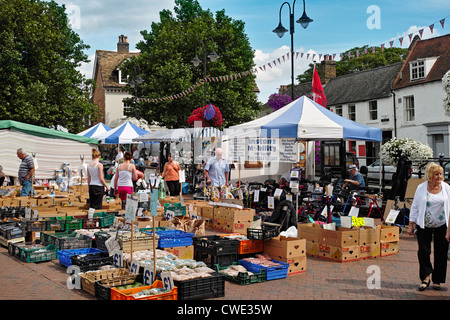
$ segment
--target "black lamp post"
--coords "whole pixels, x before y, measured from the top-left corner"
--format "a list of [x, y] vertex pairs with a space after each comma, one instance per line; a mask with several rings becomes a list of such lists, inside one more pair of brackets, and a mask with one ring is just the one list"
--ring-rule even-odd
[[[293, 40], [293, 35], [295, 31], [294, 15], [294, 11], [295, 5], [296, 0], [294, 0], [292, 6], [287, 2], [285, 2], [281, 5], [279, 13], [279, 26], [272, 31], [275, 33], [281, 38], [288, 30], [284, 28], [281, 22], [281, 12], [284, 5], [287, 4], [289, 7], [290, 30], [291, 42], [291, 96], [294, 101], [294, 68], [293, 49], [294, 45]], [[301, 24], [301, 26], [305, 29], [308, 27], [309, 23], [313, 22], [313, 20], [309, 18], [306, 14], [305, 9], [305, 0], [303, 0], [303, 14], [296, 22]]]
[[197, 53], [197, 48], [195, 56], [191, 62], [193, 63], [195, 67], [199, 66], [200, 63], [203, 62], [203, 72], [204, 92], [204, 105], [206, 105], [207, 101], [207, 94], [206, 73], [206, 68], [207, 58], [208, 58], [212, 61], [210, 62], [214, 62], [220, 57], [215, 51], [214, 45], [214, 41], [211, 36], [210, 39], [212, 42], [213, 48], [211, 53], [207, 55], [205, 42], [201, 40], [199, 41], [202, 43], [203, 53], [203, 61], [198, 58]]

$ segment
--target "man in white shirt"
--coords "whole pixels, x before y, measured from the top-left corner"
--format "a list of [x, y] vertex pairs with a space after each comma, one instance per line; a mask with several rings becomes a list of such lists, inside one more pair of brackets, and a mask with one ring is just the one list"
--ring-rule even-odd
[[210, 182], [214, 187], [228, 186], [229, 184], [228, 180], [230, 168], [225, 158], [222, 158], [223, 152], [222, 148], [217, 148], [215, 152], [215, 156], [210, 158], [206, 164], [204, 169], [208, 185]]

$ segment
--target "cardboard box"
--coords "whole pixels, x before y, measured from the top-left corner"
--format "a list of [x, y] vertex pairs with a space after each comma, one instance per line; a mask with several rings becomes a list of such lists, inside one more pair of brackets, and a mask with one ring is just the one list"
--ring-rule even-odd
[[360, 244], [360, 259], [376, 258], [380, 257], [381, 253], [381, 245], [379, 241], [377, 244], [372, 243], [366, 244]]
[[347, 247], [352, 246], [359, 245], [359, 230], [351, 229], [339, 227], [334, 230], [330, 230], [320, 229], [319, 238], [319, 243], [327, 244], [338, 247]]
[[173, 247], [171, 248], [164, 248], [164, 250], [173, 254], [179, 258], [182, 259], [193, 259], [194, 255], [194, 246], [190, 245], [192, 246]]
[[215, 229], [229, 232], [233, 232], [238, 233], [243, 235], [247, 235], [247, 230], [250, 226], [251, 221], [248, 220], [244, 221], [230, 221], [222, 219], [213, 219], [213, 229]]
[[289, 237], [282, 236], [278, 236], [264, 242], [264, 252], [276, 260], [285, 259], [282, 261], [287, 260], [286, 262], [291, 263], [291, 260], [297, 257], [302, 257], [306, 256], [306, 240]]
[[386, 256], [387, 256], [399, 253], [399, 241], [395, 241], [389, 242], [391, 241], [385, 242], [386, 241], [381, 241], [381, 257]]
[[306, 240], [306, 254], [313, 257], [318, 256], [319, 252], [319, 245], [318, 241], [310, 240]]
[[301, 257], [296, 257], [292, 259], [278, 259], [278, 261], [284, 262], [289, 264], [288, 271], [288, 276], [305, 273], [306, 271], [306, 263], [307, 259], [305, 255]]
[[41, 199], [36, 199], [37, 201], [37, 206], [50, 206], [54, 205], [54, 199], [52, 198], [45, 198]]
[[234, 208], [217, 206], [214, 210], [214, 218], [227, 220], [229, 221], [233, 220], [236, 221], [245, 220], [249, 220], [253, 221], [254, 213], [255, 215], [255, 210], [253, 209], [238, 209]]
[[392, 242], [399, 241], [399, 229], [397, 226], [393, 226], [381, 225], [376, 227], [380, 228], [380, 241], [388, 242]]
[[321, 228], [318, 224], [314, 223], [305, 223], [303, 224], [298, 224], [297, 227], [297, 237], [300, 239], [305, 239], [317, 243], [319, 239], [319, 235], [321, 230]]
[[359, 243], [361, 246], [365, 245], [376, 244], [380, 245], [380, 228], [366, 228], [364, 229], [360, 228], [359, 231]]
[[2, 201], [2, 206], [13, 207], [19, 207], [20, 205], [20, 198], [4, 198]]
[[206, 219], [213, 219], [214, 217], [214, 213], [215, 207], [213, 206], [202, 206], [201, 211], [201, 216]]
[[17, 198], [20, 199], [20, 205], [23, 207], [30, 207], [38, 205], [36, 199], [28, 197], [21, 197]]
[[342, 247], [335, 246], [324, 243], [319, 243], [319, 252], [318, 257], [325, 259], [334, 261], [339, 262], [345, 262], [356, 261], [360, 259], [360, 247], [361, 246], [357, 245]]

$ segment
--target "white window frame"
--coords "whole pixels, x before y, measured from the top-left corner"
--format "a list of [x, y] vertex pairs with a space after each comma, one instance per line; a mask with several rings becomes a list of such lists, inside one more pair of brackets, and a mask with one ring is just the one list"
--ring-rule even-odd
[[415, 121], [415, 108], [414, 95], [409, 95], [411, 96], [404, 96], [403, 98], [405, 114], [405, 118], [406, 122], [411, 122]]
[[343, 106], [341, 105], [339, 105], [335, 107], [335, 113], [340, 116], [344, 115], [343, 114]]
[[377, 100], [371, 100], [373, 101], [369, 101], [369, 120], [378, 120], [378, 115]]
[[[349, 104], [348, 107], [348, 118], [353, 121], [356, 121], [356, 105], [354, 104]], [[350, 109], [354, 108], [353, 109], [353, 110]]]
[[423, 59], [417, 59], [419, 60], [411, 61], [410, 64], [410, 77], [411, 81], [420, 80], [425, 78], [425, 72], [426, 74], [425, 65], [425, 60]]
[[125, 83], [122, 79], [122, 70], [118, 69], [118, 80], [119, 84], [127, 84], [127, 78], [128, 78], [126, 74], [123, 74], [126, 76]]

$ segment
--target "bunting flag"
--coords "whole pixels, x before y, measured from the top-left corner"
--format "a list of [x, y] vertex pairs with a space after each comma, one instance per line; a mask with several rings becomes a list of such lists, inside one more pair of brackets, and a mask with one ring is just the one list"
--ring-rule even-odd
[[[265, 65], [255, 67], [251, 70], [235, 74], [215, 77], [209, 77], [201, 80], [182, 92], [167, 97], [150, 99], [144, 98], [137, 98], [137, 102], [159, 102], [172, 101], [176, 99], [184, 98], [193, 92], [198, 88], [204, 84], [204, 82], [209, 83], [214, 83], [232, 81], [240, 79], [247, 76], [256, 74], [267, 71], [266, 64]], [[313, 53], [313, 54], [301, 52], [292, 52], [293, 56], [295, 53], [295, 59], [302, 58], [306, 58], [307, 60], [312, 56], [313, 61], [318, 54], [319, 61], [323, 59], [336, 59], [336, 53], [331, 54]], [[278, 58], [267, 64], [272, 69], [275, 67], [279, 67], [288, 60], [294, 58], [294, 56], [290, 57], [290, 51], [288, 53]], [[399, 37], [398, 39], [388, 41], [390, 48], [393, 48], [395, 41], [398, 40], [401, 46], [403, 46], [403, 41], [404, 37]], [[368, 48], [365, 48], [363, 53], [358, 50], [356, 52], [356, 57], [359, 58], [361, 54], [368, 54]], [[428, 26], [431, 34], [433, 34], [436, 22]], [[440, 27], [444, 28], [445, 21], [447, 17], [439, 20]], [[424, 28], [417, 31], [422, 40]], [[415, 32], [407, 34], [411, 43], [414, 33]], [[384, 53], [385, 44], [380, 44], [381, 52]], [[372, 53], [376, 55], [376, 46], [372, 46]], [[344, 53], [338, 53], [341, 60], [344, 58]], [[352, 56], [352, 52], [348, 52], [348, 59], [350, 60]], [[325, 102], [326, 104], [326, 97]]]

